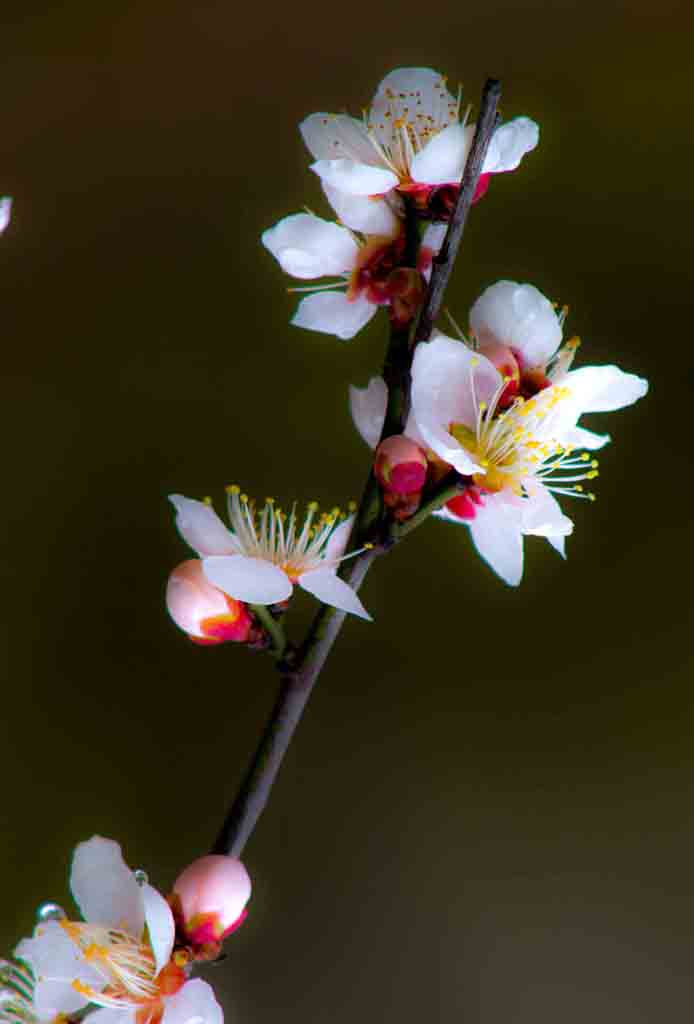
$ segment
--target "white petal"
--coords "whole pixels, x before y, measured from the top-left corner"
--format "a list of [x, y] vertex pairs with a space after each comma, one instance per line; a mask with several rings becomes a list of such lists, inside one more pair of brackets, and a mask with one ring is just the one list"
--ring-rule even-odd
[[285, 600], [291, 595], [293, 587], [286, 574], [277, 566], [270, 562], [260, 558], [253, 558], [241, 555], [226, 557], [210, 557], [203, 560], [203, 570], [208, 580], [232, 597], [245, 602], [264, 605], [277, 603]]
[[508, 346], [521, 355], [524, 367], [533, 367], [547, 362], [556, 351], [562, 341], [562, 328], [552, 305], [540, 291], [530, 284], [520, 284], [510, 281], [499, 281], [486, 289], [472, 306], [469, 319], [471, 329], [483, 344], [485, 340], [492, 340]]
[[615, 365], [587, 366], [568, 373], [561, 381], [561, 385], [569, 388], [571, 393], [570, 400], [582, 413], [611, 411], [631, 405], [646, 394], [648, 390], [648, 383], [645, 379], [622, 371]]
[[470, 133], [466, 131], [462, 124], [456, 123], [450, 125], [432, 138], [415, 156], [411, 164], [411, 176], [413, 181], [429, 185], [439, 185], [460, 182], [468, 155], [470, 144]]
[[298, 582], [301, 587], [324, 603], [372, 622], [371, 617], [352, 588], [332, 571], [328, 569], [321, 569], [301, 574]]
[[162, 895], [146, 882], [141, 888], [144, 906], [145, 920], [156, 965], [157, 975], [171, 958], [175, 935], [175, 926], [172, 912], [169, 905]]
[[293, 325], [333, 335], [343, 340], [351, 339], [358, 331], [370, 321], [379, 308], [362, 295], [350, 301], [345, 292], [324, 291], [309, 295], [301, 301], [291, 321]]
[[367, 234], [391, 237], [397, 233], [400, 227], [400, 219], [387, 201], [379, 197], [353, 195], [330, 186], [324, 180], [322, 184], [325, 195], [341, 222], [349, 228]]
[[201, 979], [193, 979], [186, 982], [176, 994], [166, 1000], [161, 1024], [223, 1024], [223, 1011], [216, 999], [213, 990], [209, 984]]
[[459, 423], [473, 428], [476, 418], [476, 403], [488, 401], [501, 381], [500, 375], [489, 361], [461, 343], [435, 331], [431, 341], [418, 344], [412, 366], [412, 415], [422, 438], [437, 455], [466, 476], [482, 470], [471, 455], [448, 432], [451, 423]]
[[343, 556], [353, 527], [355, 516], [351, 515], [338, 525], [331, 535], [325, 548], [324, 556], [326, 563], [335, 563]]
[[474, 519], [470, 521], [470, 530], [473, 541], [480, 555], [490, 566], [508, 585], [517, 586], [521, 581], [523, 569], [523, 539], [521, 529], [521, 511], [516, 505], [505, 501], [503, 494], [486, 496], [484, 505], [477, 509]]
[[224, 525], [212, 508], [205, 503], [176, 494], [171, 494], [169, 499], [176, 509], [176, 526], [183, 539], [201, 556], [235, 554], [238, 550], [238, 544], [233, 535]]
[[350, 232], [338, 225], [306, 213], [301, 213], [284, 218], [272, 228], [265, 231], [261, 237], [262, 242], [278, 261], [285, 272], [297, 278], [304, 279], [347, 273], [355, 267], [358, 251], [358, 247]]
[[390, 170], [346, 159], [319, 160], [309, 166], [325, 184], [353, 195], [360, 195], [364, 196], [385, 194], [397, 185], [399, 180], [397, 176]]
[[570, 445], [576, 448], [591, 450], [599, 450], [612, 440], [609, 434], [599, 434], [577, 426], [574, 426], [563, 432], [556, 439], [564, 445]]
[[137, 938], [141, 936], [144, 925], [144, 913], [142, 892], [132, 872], [124, 862], [119, 843], [95, 835], [91, 840], [78, 844], [74, 852], [70, 877], [70, 885], [73, 896], [86, 922], [118, 928]]
[[0, 199], [0, 234], [5, 230], [9, 223], [11, 215], [12, 201], [11, 197], [4, 197]]
[[364, 163], [378, 163], [378, 156], [370, 141], [363, 122], [348, 115], [339, 114], [315, 113], [307, 117], [300, 125], [300, 131], [306, 145], [315, 160], [324, 160], [347, 159]]
[[[385, 128], [406, 114], [403, 109], [407, 106], [409, 115], [419, 113], [430, 125], [440, 128], [448, 124], [451, 117], [451, 108], [457, 108], [457, 102], [447, 89], [443, 76], [430, 68], [407, 67], [394, 69], [380, 82], [373, 101], [369, 116], [370, 126], [375, 130], [378, 137], [382, 138], [381, 124]], [[383, 115], [389, 110], [392, 116], [387, 119]]]
[[350, 386], [349, 391], [350, 409], [355, 426], [360, 435], [370, 448], [375, 449], [379, 441], [385, 419], [388, 396], [387, 387], [382, 377], [373, 377], [366, 388], [361, 388]]
[[548, 537], [564, 537], [573, 533], [573, 523], [568, 517], [564, 515], [556, 499], [546, 487], [536, 482], [527, 481], [526, 486], [528, 496], [522, 503], [522, 529], [524, 534]]
[[102, 1007], [95, 1010], [88, 1014], [83, 1019], [86, 1024], [87, 1020], [91, 1024], [135, 1024], [136, 1020], [136, 1008], [128, 1009], [119, 1009]]
[[559, 553], [562, 558], [566, 558], [565, 546], [566, 538], [563, 534], [558, 536], [549, 536], [546, 538], [549, 544]]
[[77, 947], [56, 920], [37, 926], [33, 938], [22, 940], [14, 951], [14, 956], [30, 965], [37, 979], [34, 995], [34, 1004], [41, 1019], [51, 1019], [60, 1013], [71, 1014], [84, 1007], [89, 1002], [72, 987], [72, 981], [77, 979], [83, 984], [88, 985], [100, 991], [106, 985], [99, 973], [85, 961]]
[[498, 173], [513, 170], [517, 168], [525, 154], [537, 146], [539, 139], [539, 127], [534, 121], [526, 117], [518, 117], [500, 126], [493, 135], [484, 163], [482, 173]]

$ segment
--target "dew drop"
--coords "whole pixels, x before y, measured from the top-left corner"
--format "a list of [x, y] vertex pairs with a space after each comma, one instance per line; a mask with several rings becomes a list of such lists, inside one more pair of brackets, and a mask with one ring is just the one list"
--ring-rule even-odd
[[57, 904], [52, 902], [45, 902], [40, 905], [37, 910], [36, 916], [39, 923], [45, 923], [51, 921], [58, 921], [66, 919], [67, 915], [63, 908]]
[[146, 872], [142, 869], [135, 869], [133, 873], [135, 878], [136, 882], [141, 886], [148, 884], [148, 876]]

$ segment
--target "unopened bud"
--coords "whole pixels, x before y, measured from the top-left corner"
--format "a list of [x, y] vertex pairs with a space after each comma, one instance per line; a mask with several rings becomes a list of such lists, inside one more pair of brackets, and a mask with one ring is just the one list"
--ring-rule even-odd
[[232, 598], [208, 582], [203, 572], [200, 560], [192, 559], [180, 564], [169, 576], [166, 592], [166, 605], [172, 620], [196, 643], [204, 645], [218, 644], [229, 641], [247, 642], [251, 634], [253, 623], [245, 604]]
[[242, 924], [247, 914], [245, 908], [251, 894], [251, 881], [243, 864], [238, 858], [222, 855], [207, 855], [196, 860], [183, 871], [174, 884], [170, 902], [179, 934], [183, 940], [196, 951], [205, 950], [218, 952], [221, 941]]
[[387, 438], [379, 444], [375, 454], [374, 471], [377, 479], [384, 490], [404, 495], [420, 491], [424, 486], [427, 470], [427, 461], [425, 453], [415, 442], [403, 435], [396, 435]]

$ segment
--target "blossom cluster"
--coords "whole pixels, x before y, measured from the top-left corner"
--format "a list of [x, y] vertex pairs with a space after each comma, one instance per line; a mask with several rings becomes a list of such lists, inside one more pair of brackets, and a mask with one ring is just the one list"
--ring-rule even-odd
[[33, 935], [19, 942], [11, 960], [0, 962], [0, 1024], [57, 1024], [75, 1019], [100, 1024], [224, 1024], [222, 1011], [208, 982], [189, 977], [194, 962], [217, 957], [223, 940], [243, 922], [252, 885], [243, 864], [234, 857], [206, 856], [194, 862], [180, 874], [167, 900], [152, 886], [142, 870], [132, 871], [124, 862], [118, 842], [97, 836], [77, 846], [72, 860], [70, 887], [83, 919], [71, 920], [58, 904], [42, 904]]
[[[420, 478], [420, 488], [453, 470], [458, 473], [460, 492], [434, 514], [452, 522], [467, 525], [478, 552], [509, 585], [517, 585], [523, 575], [523, 536], [541, 535], [564, 557], [566, 539], [574, 527], [560, 507], [555, 495], [594, 500], [589, 482], [598, 476], [598, 461], [591, 455], [611, 439], [579, 426], [578, 420], [586, 413], [611, 411], [632, 404], [647, 392], [647, 381], [612, 365], [571, 368], [580, 341], [575, 337], [562, 345], [563, 312], [559, 312], [534, 286], [504, 280], [489, 287], [470, 309], [470, 343], [437, 332], [416, 348], [412, 364], [412, 404], [404, 435], [410, 442], [403, 463], [411, 466], [418, 455], [426, 469]], [[365, 389], [351, 388], [351, 409], [356, 428], [371, 448], [377, 448], [386, 411], [387, 391], [383, 378], [374, 377]], [[411, 506], [412, 492], [384, 480], [385, 490], [406, 495]]]
[[[559, 310], [533, 285], [501, 280], [487, 288], [470, 309], [468, 335], [452, 338], [437, 330], [414, 347], [411, 330], [426, 299], [427, 285], [454, 211], [476, 130], [459, 92], [451, 93], [443, 76], [428, 68], [399, 68], [384, 77], [361, 120], [346, 114], [312, 113], [301, 122], [300, 131], [334, 220], [306, 212], [289, 215], [263, 233], [262, 242], [286, 273], [299, 280], [337, 279], [289, 289], [305, 293], [292, 317], [292, 324], [349, 340], [384, 307], [392, 329], [410, 332], [409, 392], [404, 399], [408, 414], [399, 434], [385, 427], [389, 388], [381, 376], [350, 392], [351, 411], [357, 430], [375, 452], [373, 468], [386, 518], [402, 524], [424, 506], [439, 518], [467, 526], [478, 553], [508, 585], [518, 585], [523, 574], [523, 537], [543, 536], [562, 557], [573, 523], [560, 506], [558, 497], [595, 498], [589, 484], [599, 473], [595, 452], [610, 440], [578, 424], [584, 414], [610, 411], [631, 404], [646, 393], [647, 382], [614, 366], [572, 366], [579, 339], [562, 340], [566, 310]], [[300, 518], [295, 505], [287, 515], [268, 498], [261, 507], [232, 486], [228, 490], [229, 529], [208, 504], [172, 494], [178, 529], [197, 557], [181, 564], [170, 576], [166, 601], [173, 620], [197, 643], [212, 644], [233, 640], [256, 646], [268, 645], [267, 621], [281, 619], [295, 584], [326, 604], [368, 619], [368, 612], [338, 571], [347, 549], [354, 517], [319, 512], [314, 502]], [[514, 170], [539, 141], [539, 128], [523, 115], [494, 127], [472, 201], [483, 198], [493, 175]]]
[[[399, 273], [405, 242], [405, 210], [408, 202], [425, 227], [416, 268], [427, 278], [433, 257], [440, 248], [472, 144], [476, 126], [469, 122], [470, 108], [461, 108], [461, 93], [452, 96], [442, 75], [428, 68], [400, 68], [388, 74], [379, 85], [368, 113], [360, 120], [345, 114], [314, 113], [300, 124], [301, 135], [314, 160], [310, 168], [318, 177], [338, 224], [307, 213], [289, 215], [263, 234], [262, 241], [286, 273], [301, 280], [338, 276], [339, 282], [293, 289], [312, 293], [301, 300], [291, 323], [349, 340], [375, 315], [379, 306], [395, 306], [403, 277]], [[483, 168], [475, 199], [483, 197], [492, 175], [516, 169], [525, 154], [537, 145], [540, 130], [528, 117], [519, 117], [501, 126], [494, 134]]]

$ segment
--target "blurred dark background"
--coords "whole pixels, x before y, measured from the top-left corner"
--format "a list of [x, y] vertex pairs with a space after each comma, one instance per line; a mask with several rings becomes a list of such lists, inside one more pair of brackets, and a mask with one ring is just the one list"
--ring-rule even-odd
[[[232, 647], [197, 649], [168, 622], [161, 598], [166, 574], [188, 554], [173, 527], [167, 492], [221, 497], [224, 484], [238, 482], [255, 495], [338, 503], [359, 495], [368, 453], [351, 428], [345, 397], [348, 383], [365, 383], [381, 360], [385, 324], [379, 318], [350, 344], [289, 327], [288, 282], [258, 242], [262, 230], [305, 204], [327, 215], [296, 124], [315, 109], [360, 111], [387, 70], [416, 63], [446, 72], [474, 104], [487, 74], [504, 79], [504, 116], [528, 114], [541, 123], [541, 144], [517, 173], [498, 177], [473, 215], [448, 301], [459, 321], [483, 287], [502, 277], [531, 282], [571, 308], [568, 330], [583, 337], [582, 361], [616, 363], [651, 378], [651, 394], [638, 406], [589, 423], [615, 438], [603, 454], [597, 504], [571, 503], [576, 529], [565, 565], [541, 539], [526, 541], [526, 579], [510, 591], [475, 557], [465, 529], [429, 524], [373, 571], [362, 594], [377, 623], [350, 622], [325, 673], [245, 858], [255, 882], [253, 909], [225, 964], [209, 971], [231, 1022], [465, 1021], [469, 1024], [690, 1021], [693, 984], [691, 576], [691, 295], [693, 278], [691, 8], [674, 2], [555, 3], [275, 5], [144, 0], [128, 3], [3, 4], [0, 39], [0, 191], [15, 196], [14, 220], [0, 241], [3, 336], [3, 713], [2, 949], [31, 929], [36, 905], [48, 897], [68, 904], [67, 870], [73, 844], [97, 832], [120, 839], [127, 859], [165, 890], [183, 865], [210, 845], [273, 700], [276, 684], [269, 659]], [[314, 608], [301, 596], [293, 610], [297, 636]]]

